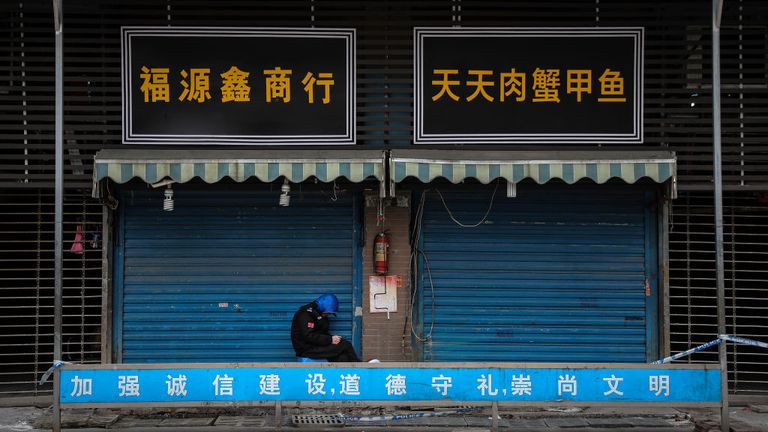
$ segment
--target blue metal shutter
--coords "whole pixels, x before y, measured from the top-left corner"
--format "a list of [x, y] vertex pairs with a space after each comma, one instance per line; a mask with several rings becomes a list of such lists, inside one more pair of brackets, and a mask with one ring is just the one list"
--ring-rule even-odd
[[121, 216], [116, 275], [119, 282], [115, 311], [116, 347], [124, 363], [147, 362], [296, 361], [290, 341], [290, 323], [295, 310], [326, 292], [334, 292], [340, 300], [340, 312], [330, 325], [333, 332], [351, 340], [353, 323], [352, 310], [354, 278], [353, 259], [358, 242], [353, 240], [355, 215], [352, 199], [338, 199], [334, 203], [319, 193], [293, 192], [290, 208], [277, 207], [279, 192], [257, 192], [233, 186], [229, 190], [208, 188], [206, 192], [175, 188], [175, 212], [162, 211], [162, 190], [135, 190], [122, 193]]
[[[635, 186], [591, 186], [519, 185], [517, 198], [506, 198], [503, 183], [499, 188], [487, 221], [476, 228], [463, 228], [453, 223], [436, 193], [429, 191], [423, 218], [422, 247], [427, 259], [422, 259], [420, 281], [424, 334], [432, 328], [432, 338], [423, 345], [425, 361], [564, 361], [587, 362], [645, 362], [652, 333], [647, 316], [648, 305], [656, 298], [646, 296], [646, 261], [653, 262], [655, 255], [649, 253], [650, 232], [646, 220], [652, 220], [643, 189]], [[444, 187], [440, 190], [455, 218], [465, 224], [473, 224], [482, 219], [487, 209], [493, 186], [479, 188]]]

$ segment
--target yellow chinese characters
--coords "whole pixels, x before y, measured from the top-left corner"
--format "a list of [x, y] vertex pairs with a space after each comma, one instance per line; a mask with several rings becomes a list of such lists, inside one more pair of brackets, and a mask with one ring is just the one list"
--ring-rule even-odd
[[250, 101], [250, 95], [251, 89], [248, 83], [249, 72], [245, 72], [239, 69], [235, 66], [232, 66], [228, 71], [221, 74], [222, 80], [222, 85], [221, 89], [222, 97], [222, 102], [246, 102]]
[[168, 102], [170, 97], [168, 77], [169, 72], [169, 68], [148, 68], [142, 65], [140, 77], [143, 81], [142, 85], [140, 88], [144, 96], [144, 102], [155, 102], [159, 101]]
[[278, 66], [273, 69], [265, 70], [263, 72], [266, 77], [265, 83], [266, 85], [266, 102], [272, 102], [273, 99], [281, 99], [285, 103], [290, 102], [291, 96], [290, 75], [292, 74], [292, 70], [288, 69], [282, 69]]
[[569, 70], [567, 72], [567, 94], [576, 93], [577, 97], [577, 102], [582, 102], [582, 93], [591, 94], [591, 70]]
[[556, 69], [549, 69], [545, 70], [537, 68], [532, 74], [533, 78], [532, 90], [535, 92], [531, 102], [560, 102], [559, 95], [560, 78], [559, 77], [560, 71]]
[[330, 87], [335, 84], [332, 73], [319, 73], [317, 79], [312, 72], [307, 72], [302, 81], [303, 87], [308, 96], [308, 102], [313, 105], [314, 101], [314, 87], [316, 84], [324, 87], [324, 95], [322, 99], [322, 104], [327, 104], [331, 101], [330, 94]]
[[[467, 95], [465, 99], [468, 102], [476, 101], [495, 102], [491, 91], [498, 83], [498, 102], [505, 102], [512, 99], [516, 102], [525, 102], [528, 96], [526, 90], [531, 89], [532, 96], [529, 101], [535, 103], [561, 103], [561, 92], [562, 81], [565, 81], [565, 95], [573, 94], [576, 102], [580, 103], [589, 100], [588, 96], [593, 94], [593, 71], [589, 69], [566, 69], [562, 79], [560, 69], [548, 69], [536, 67], [530, 74], [530, 87], [528, 87], [527, 73], [515, 68], [499, 73], [497, 79], [493, 70], [468, 69], [462, 86], [462, 72], [457, 69], [433, 69], [434, 78], [431, 82], [434, 88], [432, 101], [442, 100], [444, 96], [455, 102], [459, 102], [463, 93]], [[596, 102], [628, 102], [624, 92], [624, 79], [619, 72], [607, 68], [598, 79], [600, 83], [600, 96], [596, 98]]]
[[[190, 68], [179, 71], [181, 78], [177, 100], [184, 102], [189, 101], [204, 103], [212, 99], [211, 88], [219, 84], [211, 82], [211, 68]], [[241, 103], [252, 102], [252, 93], [257, 93], [250, 84], [251, 73], [234, 65], [224, 72], [218, 71], [212, 75], [221, 77], [220, 85], [221, 103], [237, 102]], [[170, 102], [172, 87], [169, 83], [170, 68], [141, 66], [140, 70], [141, 90], [145, 103]], [[291, 82], [293, 70], [275, 66], [274, 68], [263, 70], [266, 93], [263, 100], [269, 103], [276, 101], [291, 103]], [[332, 88], [336, 83], [333, 72], [318, 72], [308, 71], [302, 80], [303, 88], [307, 95], [307, 103], [314, 104], [316, 87], [320, 89], [323, 106], [332, 102]]]
[[526, 78], [525, 73], [520, 72], [516, 72], [513, 67], [510, 72], [505, 72], [500, 74], [500, 101], [504, 101], [508, 95], [516, 95], [515, 100], [521, 102], [525, 100], [526, 94], [525, 88], [526, 82]]
[[199, 103], [202, 103], [211, 98], [210, 91], [210, 81], [209, 76], [210, 72], [210, 68], [191, 68], [189, 73], [185, 70], [181, 71], [183, 91], [179, 98], [180, 101], [186, 100], [190, 101], [195, 100]]
[[485, 87], [493, 86], [493, 83], [491, 82], [484, 81], [484, 77], [492, 75], [493, 72], [489, 70], [468, 70], [468, 75], [477, 77], [475, 81], [467, 81], [467, 85], [470, 86], [476, 87], [475, 91], [465, 100], [471, 101], [481, 94], [483, 98], [490, 102], [493, 102], [494, 98], [489, 95], [485, 90]]
[[441, 69], [435, 69], [434, 72], [435, 75], [442, 75], [442, 80], [433, 80], [431, 85], [440, 85], [441, 87], [438, 93], [431, 97], [434, 102], [438, 100], [445, 94], [455, 101], [459, 101], [459, 97], [451, 91], [450, 86], [455, 85], [459, 85], [461, 81], [449, 79], [449, 75], [457, 75], [459, 70]]
[[610, 69], [606, 69], [604, 73], [598, 78], [601, 84], [601, 94], [604, 96], [612, 96], [610, 97], [602, 97], [598, 98], [598, 102], [626, 102], [626, 97], [624, 97], [624, 80], [618, 71], [611, 71]]

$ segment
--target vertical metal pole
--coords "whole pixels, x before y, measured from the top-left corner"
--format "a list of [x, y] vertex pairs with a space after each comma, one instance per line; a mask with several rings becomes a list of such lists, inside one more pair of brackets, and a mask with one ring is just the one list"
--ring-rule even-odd
[[283, 420], [282, 410], [282, 406], [281, 401], [277, 400], [275, 403], [275, 422], [276, 426], [279, 431], [282, 430]]
[[721, 377], [721, 432], [730, 432], [729, 402], [728, 398], [729, 394], [728, 389], [728, 375], [727, 352], [727, 347], [728, 341], [722, 339], [719, 345], [719, 357]]
[[499, 408], [498, 401], [494, 401], [492, 404], [492, 412], [491, 431], [494, 432], [498, 432], [499, 428]]
[[[62, 0], [53, 0], [55, 32], [55, 197], [54, 286], [54, 351], [53, 356], [54, 360], [60, 360], [62, 356], [62, 303], [63, 289], [62, 285], [63, 243], [62, 227], [63, 213], [63, 75], [63, 45], [62, 22]], [[59, 384], [56, 378], [53, 399], [53, 408], [52, 431], [57, 432], [61, 431], [61, 414], [59, 402]]]
[[53, 373], [53, 407], [52, 432], [61, 432], [61, 413], [59, 403], [59, 395], [61, 386], [60, 377], [61, 369], [56, 369]]
[[111, 266], [112, 260], [113, 229], [112, 225], [113, 217], [113, 210], [106, 204], [102, 206], [102, 262], [102, 300], [101, 311], [102, 315], [101, 322], [101, 352], [102, 364], [108, 364], [113, 363], [111, 334], [112, 336], [112, 297], [111, 293], [112, 281], [112, 270]]
[[659, 215], [660, 220], [658, 224], [660, 228], [660, 236], [659, 243], [661, 247], [660, 261], [659, 266], [662, 270], [661, 285], [661, 322], [662, 328], [660, 344], [660, 358], [670, 356], [671, 352], [670, 306], [669, 261], [669, 235], [671, 218], [670, 217], [670, 209], [672, 205], [671, 183], [666, 193], [662, 195], [661, 204], [661, 211]]
[[[720, 64], [720, 27], [722, 12], [723, 0], [712, 0], [712, 65], [713, 129], [713, 168], [715, 199], [715, 230], [717, 295], [718, 333], [721, 335], [726, 333], [724, 274], [723, 220], [722, 179], [721, 138]], [[719, 356], [721, 371], [721, 431], [729, 431], [729, 416], [727, 354], [726, 342], [724, 340], [719, 346]]]

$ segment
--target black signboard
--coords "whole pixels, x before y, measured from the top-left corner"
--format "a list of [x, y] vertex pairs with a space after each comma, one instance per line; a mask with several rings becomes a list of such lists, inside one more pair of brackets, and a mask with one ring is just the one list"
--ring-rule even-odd
[[643, 28], [416, 28], [415, 33], [415, 114], [414, 143], [421, 144], [525, 143], [642, 143], [643, 136]]
[[296, 29], [123, 27], [122, 32], [123, 127], [123, 143], [204, 144], [355, 144], [355, 31], [348, 29]]

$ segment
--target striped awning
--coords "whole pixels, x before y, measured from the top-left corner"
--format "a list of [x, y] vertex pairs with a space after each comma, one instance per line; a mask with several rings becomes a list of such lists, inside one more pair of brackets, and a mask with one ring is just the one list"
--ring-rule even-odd
[[271, 182], [283, 176], [291, 182], [300, 182], [313, 176], [323, 182], [330, 182], [342, 176], [352, 182], [360, 182], [368, 178], [383, 180], [385, 169], [383, 152], [379, 150], [229, 150], [220, 151], [199, 150], [178, 151], [170, 150], [112, 149], [99, 151], [95, 157], [94, 182], [108, 178], [120, 184], [138, 178], [150, 184], [168, 178], [183, 184], [197, 177], [208, 183], [215, 183], [226, 177], [241, 182], [253, 177], [265, 182]]
[[415, 150], [392, 150], [390, 157], [390, 171], [393, 182], [400, 182], [409, 177], [413, 177], [425, 183], [441, 177], [453, 183], [458, 183], [472, 177], [482, 183], [486, 184], [498, 178], [502, 178], [514, 184], [529, 178], [540, 184], [556, 178], [571, 184], [583, 179], [590, 179], [596, 183], [600, 184], [617, 177], [631, 184], [646, 176], [659, 184], [676, 177], [676, 162], [674, 153], [670, 152], [564, 151], [540, 152], [510, 151], [461, 151]]

